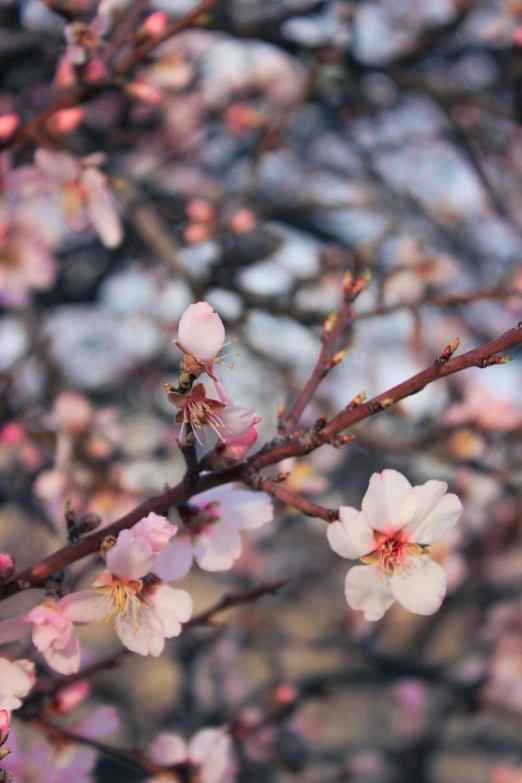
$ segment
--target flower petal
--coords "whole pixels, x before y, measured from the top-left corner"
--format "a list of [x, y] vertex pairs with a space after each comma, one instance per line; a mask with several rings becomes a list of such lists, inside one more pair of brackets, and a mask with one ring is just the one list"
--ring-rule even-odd
[[107, 552], [106, 561], [108, 570], [114, 575], [124, 580], [138, 580], [150, 572], [155, 562], [155, 554], [148, 540], [142, 537], [133, 537], [132, 530], [124, 530], [119, 533], [115, 546]]
[[351, 568], [347, 575], [345, 583], [345, 592], [348, 604], [352, 609], [363, 610], [365, 619], [371, 621], [379, 620], [395, 600], [390, 587], [390, 581], [387, 576], [383, 574], [377, 566], [371, 565], [366, 566], [362, 565]]
[[187, 756], [187, 750], [185, 742], [179, 734], [171, 733], [163, 733], [158, 736], [151, 745], [149, 754], [152, 761], [159, 765], [168, 766], [178, 764], [184, 762]]
[[136, 623], [133, 618], [123, 619], [117, 624], [116, 633], [122, 642], [131, 652], [135, 652], [141, 655], [151, 655], [156, 658], [163, 652], [165, 637], [163, 625], [153, 609], [149, 607], [140, 609]]
[[70, 594], [61, 599], [58, 603], [57, 608], [62, 614], [74, 623], [79, 624], [89, 624], [95, 620], [103, 619], [105, 615], [105, 611], [102, 605], [103, 601], [103, 595], [94, 591], [78, 591]]
[[406, 609], [416, 614], [425, 615], [430, 615], [438, 610], [446, 594], [447, 575], [442, 567], [426, 556], [418, 556], [413, 558], [410, 566], [400, 574], [394, 574], [390, 579], [393, 596]]
[[169, 582], [180, 580], [189, 572], [193, 558], [193, 550], [190, 537], [184, 535], [176, 537], [165, 549], [158, 553], [153, 571], [162, 581]]
[[417, 501], [414, 517], [403, 529], [411, 533], [412, 540], [421, 544], [429, 544], [441, 538], [456, 524], [462, 512], [462, 504], [456, 494], [445, 494], [447, 490], [447, 484], [441, 481], [431, 480], [422, 485], [413, 488]]
[[406, 478], [398, 471], [387, 469], [379, 473], [375, 473], [371, 476], [368, 489], [362, 501], [362, 510], [370, 526], [375, 530], [391, 535], [410, 521], [414, 511], [412, 504], [415, 500], [412, 491], [412, 487]]
[[192, 613], [193, 603], [189, 594], [185, 591], [172, 588], [166, 585], [162, 585], [154, 590], [154, 592], [150, 599], [156, 614], [162, 622], [166, 638], [172, 638], [179, 635], [181, 631], [181, 623], [189, 620]]
[[70, 637], [68, 644], [62, 648], [52, 645], [43, 652], [43, 656], [49, 666], [58, 672], [64, 675], [70, 675], [75, 673], [79, 670], [80, 660], [80, 647], [77, 635], [73, 632]]
[[207, 530], [200, 535], [198, 540], [194, 547], [194, 553], [197, 561], [202, 569], [210, 571], [216, 571], [227, 570], [232, 567], [233, 563], [241, 555], [241, 538], [239, 532], [227, 526], [218, 523], [210, 526]]
[[94, 168], [87, 168], [81, 174], [81, 181], [88, 194], [88, 211], [93, 226], [105, 247], [113, 248], [119, 245], [123, 238], [122, 227], [114, 200], [106, 179], [102, 173]]
[[339, 521], [335, 521], [327, 526], [327, 539], [332, 549], [343, 558], [358, 559], [376, 549], [378, 545], [373, 538], [373, 533], [363, 513], [351, 507], [340, 506], [339, 511]]
[[178, 340], [185, 350], [191, 355], [203, 361], [208, 361], [214, 358], [222, 348], [225, 338], [225, 328], [219, 316], [207, 302], [199, 302], [189, 306], [180, 319], [178, 330]]

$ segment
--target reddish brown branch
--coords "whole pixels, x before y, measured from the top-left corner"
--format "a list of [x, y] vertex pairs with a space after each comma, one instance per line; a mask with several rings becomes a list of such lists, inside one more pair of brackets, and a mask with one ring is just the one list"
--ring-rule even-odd
[[254, 487], [301, 511], [308, 516], [319, 518], [329, 523], [338, 518], [338, 510], [326, 508], [298, 495], [285, 487], [273, 481], [261, 477], [250, 483]]
[[390, 314], [397, 311], [405, 309], [416, 310], [422, 306], [431, 305], [442, 307], [450, 307], [470, 304], [481, 301], [490, 300], [503, 300], [514, 297], [522, 298], [522, 292], [518, 292], [511, 287], [505, 286], [500, 286], [492, 288], [480, 289], [459, 294], [433, 294], [425, 297], [416, 302], [401, 302], [389, 305], [383, 305], [372, 310], [364, 311], [357, 313], [357, 319], [371, 318]]
[[281, 422], [280, 429], [286, 433], [291, 433], [295, 428], [318, 386], [334, 365], [329, 366], [329, 362], [332, 358], [338, 340], [347, 327], [352, 315], [351, 307], [355, 298], [352, 287], [348, 285], [345, 289], [345, 295], [341, 311], [327, 319], [323, 328], [321, 350], [315, 366], [309, 379], [293, 405], [285, 421]]
[[0, 588], [0, 601], [27, 588], [42, 586], [52, 574], [88, 555], [98, 552], [106, 535], [116, 535], [123, 529], [131, 527], [150, 512], [163, 513], [170, 507], [186, 502], [190, 497], [210, 488], [234, 481], [243, 481], [263, 468], [277, 463], [289, 457], [297, 457], [310, 452], [330, 441], [340, 433], [354, 424], [421, 390], [428, 384], [469, 367], [484, 367], [493, 356], [522, 343], [522, 322], [497, 339], [451, 359], [444, 364], [435, 364], [394, 387], [355, 407], [349, 407], [330, 420], [322, 430], [310, 432], [270, 444], [242, 463], [222, 471], [201, 476], [195, 486], [190, 488], [182, 482], [164, 493], [149, 499], [107, 527], [75, 544], [69, 544], [17, 575], [15, 579]]

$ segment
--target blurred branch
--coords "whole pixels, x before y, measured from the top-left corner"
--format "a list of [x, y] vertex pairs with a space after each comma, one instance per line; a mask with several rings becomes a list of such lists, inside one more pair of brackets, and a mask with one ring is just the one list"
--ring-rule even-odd
[[429, 384], [470, 367], [484, 367], [504, 363], [507, 359], [499, 354], [522, 343], [522, 322], [498, 338], [443, 363], [437, 362], [403, 382], [365, 402], [350, 405], [326, 423], [324, 427], [290, 437], [277, 438], [244, 462], [221, 471], [204, 474], [192, 488], [183, 482], [161, 494], [145, 501], [128, 513], [105, 528], [75, 544], [69, 544], [21, 572], [10, 582], [0, 587], [0, 601], [5, 599], [25, 589], [42, 586], [52, 574], [90, 554], [97, 553], [107, 535], [117, 535], [121, 530], [131, 527], [151, 512], [164, 513], [171, 507], [187, 501], [192, 496], [211, 488], [235, 481], [244, 481], [265, 467], [276, 464], [289, 457], [298, 457], [311, 452], [323, 445], [332, 442], [339, 434], [359, 421], [371, 417], [403, 399], [420, 391]]
[[222, 1], [220, 0], [202, 0], [194, 8], [181, 18], [171, 23], [160, 36], [149, 39], [137, 47], [124, 59], [116, 65], [107, 81], [97, 85], [80, 86], [72, 94], [62, 97], [31, 120], [21, 126], [12, 137], [0, 143], [0, 151], [30, 142], [37, 133], [54, 114], [63, 109], [72, 108], [90, 99], [113, 84], [115, 78], [119, 80], [128, 74], [157, 47], [166, 40], [181, 31], [198, 24], [201, 17], [210, 11]]

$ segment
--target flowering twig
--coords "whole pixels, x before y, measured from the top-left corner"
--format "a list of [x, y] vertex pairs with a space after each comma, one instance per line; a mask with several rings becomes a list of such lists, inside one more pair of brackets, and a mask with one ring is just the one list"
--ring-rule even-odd
[[283, 432], [290, 433], [294, 430], [319, 384], [332, 368], [341, 361], [344, 355], [343, 351], [333, 353], [338, 340], [347, 327], [352, 317], [352, 303], [365, 285], [359, 281], [353, 286], [351, 273], [346, 273], [343, 283], [344, 294], [342, 307], [339, 313], [330, 315], [324, 323], [322, 334], [322, 347], [315, 366], [308, 381], [292, 407], [285, 420], [281, 422], [280, 428]]
[[198, 23], [199, 19], [219, 4], [222, 0], [202, 0], [194, 8], [181, 18], [168, 25], [161, 35], [149, 39], [134, 49], [128, 56], [117, 63], [109, 79], [99, 84], [78, 87], [72, 94], [62, 97], [31, 120], [21, 126], [14, 135], [0, 144], [0, 151], [15, 146], [29, 142], [55, 113], [64, 109], [72, 108], [93, 97], [110, 85], [112, 86], [115, 78], [120, 79], [128, 74], [158, 46], [173, 35]]
[[189, 487], [183, 482], [161, 494], [145, 501], [104, 529], [85, 538], [80, 542], [63, 547], [37, 563], [25, 569], [10, 582], [0, 587], [0, 601], [25, 589], [42, 586], [52, 574], [90, 554], [97, 553], [106, 536], [118, 534], [121, 530], [131, 527], [151, 512], [161, 513], [188, 500], [194, 495], [211, 488], [235, 481], [244, 481], [246, 477], [254, 475], [263, 468], [277, 463], [289, 457], [302, 456], [330, 442], [344, 430], [409, 396], [418, 392], [434, 381], [470, 367], [486, 367], [491, 359], [498, 354], [522, 343], [522, 322], [498, 338], [467, 352], [452, 358], [443, 364], [436, 363], [394, 387], [359, 405], [349, 406], [334, 417], [319, 431], [315, 430], [269, 444], [244, 462], [221, 471], [201, 475], [194, 487]]

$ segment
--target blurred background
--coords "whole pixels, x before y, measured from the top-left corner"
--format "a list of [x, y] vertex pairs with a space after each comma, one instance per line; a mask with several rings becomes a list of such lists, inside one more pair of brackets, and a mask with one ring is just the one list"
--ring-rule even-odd
[[[222, 0], [192, 28], [164, 41], [118, 81], [105, 80], [108, 66], [128, 54], [120, 26], [134, 8], [133, 45], [193, 9], [193, 0], [101, 0], [0, 0], [0, 144], [7, 148], [28, 121], [75, 89], [83, 90], [80, 105], [65, 105], [1, 156], [0, 217], [0, 496], [0, 546], [24, 568], [65, 542], [64, 503], [69, 499], [78, 512], [96, 511], [107, 525], [146, 498], [181, 480], [184, 467], [163, 382], [176, 383], [181, 354], [174, 344], [179, 318], [191, 301], [206, 300], [218, 311], [241, 354], [224, 378], [235, 401], [259, 411], [259, 444], [274, 436], [278, 404], [294, 400], [319, 355], [321, 323], [340, 303], [343, 271], [372, 269], [373, 282], [357, 301], [357, 317], [345, 339], [348, 355], [322, 384], [303, 421], [310, 426], [320, 414], [334, 415], [358, 393], [378, 394], [425, 367], [458, 335], [463, 351], [496, 337], [522, 319], [522, 2], [511, 0]], [[144, 750], [160, 731], [172, 730], [189, 737], [201, 727], [232, 725], [239, 762], [238, 780], [250, 783], [520, 783], [522, 779], [522, 414], [520, 361], [505, 366], [463, 371], [352, 429], [357, 438], [340, 451], [328, 446], [280, 470], [292, 470], [287, 485], [325, 506], [359, 505], [372, 472], [392, 466], [417, 484], [432, 478], [445, 480], [465, 504], [461, 523], [432, 552], [449, 572], [448, 598], [434, 617], [416, 617], [394, 605], [379, 624], [368, 623], [346, 606], [343, 587], [347, 565], [327, 545], [324, 523], [277, 504], [275, 522], [245, 536], [243, 554], [232, 570], [212, 575], [195, 567], [181, 583], [202, 611], [227, 592], [278, 579], [290, 579], [283, 591], [226, 614], [217, 628], [193, 629], [169, 643], [160, 660], [129, 655], [115, 669], [97, 674], [84, 713], [103, 703], [117, 706], [121, 721], [110, 743]], [[35, 173], [35, 147], [84, 159], [95, 152], [122, 236], [109, 242], [92, 221], [78, 227], [71, 220], [71, 194], [58, 176], [46, 192]], [[121, 648], [114, 633], [93, 626], [81, 632], [86, 666]], [[101, 755], [92, 778], [102, 783], [139, 780], [138, 773]], [[2, 620], [33, 606], [44, 594], [33, 590], [0, 605]], [[89, 585], [99, 564], [89, 559], [69, 568], [65, 585]], [[19, 773], [21, 783], [40, 781], [33, 768]], [[110, 21], [99, 37], [91, 21], [102, 16]]]

